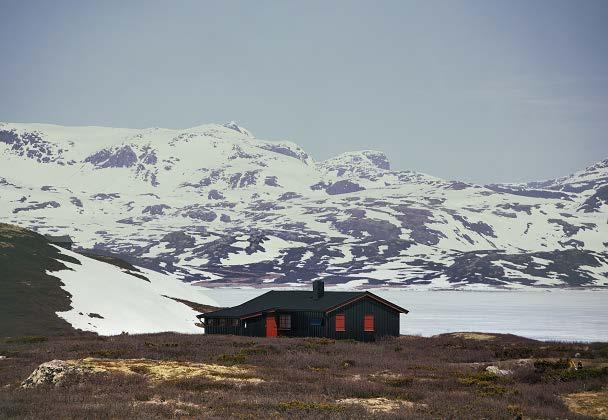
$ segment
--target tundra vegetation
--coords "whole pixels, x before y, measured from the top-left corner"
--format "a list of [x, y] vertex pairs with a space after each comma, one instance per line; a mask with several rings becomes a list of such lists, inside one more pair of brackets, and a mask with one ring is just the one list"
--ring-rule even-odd
[[[608, 343], [575, 343], [541, 342], [510, 335], [472, 333], [443, 335], [429, 338], [405, 336], [368, 343], [310, 338], [255, 338], [228, 336], [183, 335], [171, 333], [104, 337], [81, 332], [67, 335], [0, 338], [0, 418], [361, 418], [557, 418], [580, 419], [608, 416]], [[579, 360], [583, 369], [574, 369]]]

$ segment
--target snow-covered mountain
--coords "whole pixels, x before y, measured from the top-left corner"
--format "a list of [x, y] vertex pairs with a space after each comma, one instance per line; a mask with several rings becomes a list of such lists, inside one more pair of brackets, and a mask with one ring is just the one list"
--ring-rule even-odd
[[224, 125], [210, 124], [184, 130], [71, 127], [37, 124], [0, 123], [0, 209], [3, 221], [28, 226], [40, 232], [70, 234], [80, 248], [119, 254], [131, 261], [209, 285], [294, 285], [318, 278], [347, 287], [393, 285], [426, 288], [608, 286], [608, 159], [567, 177], [543, 182], [483, 186], [445, 180], [412, 171], [392, 171], [387, 156], [377, 151], [349, 152], [323, 162], [315, 162], [300, 146], [287, 141], [268, 141], [255, 138], [249, 131], [232, 122]]

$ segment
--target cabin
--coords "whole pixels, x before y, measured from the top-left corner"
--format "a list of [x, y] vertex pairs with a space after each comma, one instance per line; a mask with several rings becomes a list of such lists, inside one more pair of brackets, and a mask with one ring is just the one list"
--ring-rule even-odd
[[325, 291], [323, 281], [313, 281], [313, 291], [271, 291], [237, 306], [198, 315], [199, 320], [204, 324], [206, 334], [226, 334], [257, 337], [324, 337], [334, 339], [352, 339], [362, 341], [373, 341], [380, 337], [399, 335], [400, 313], [408, 314], [407, 310], [384, 299], [368, 291]]
[[73, 242], [70, 236], [68, 235], [55, 236], [51, 235], [44, 235], [45, 239], [50, 243], [68, 250], [71, 250], [73, 243]]

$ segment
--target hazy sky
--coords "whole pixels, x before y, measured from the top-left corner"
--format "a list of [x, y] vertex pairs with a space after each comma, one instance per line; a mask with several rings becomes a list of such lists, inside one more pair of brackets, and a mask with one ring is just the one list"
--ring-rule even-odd
[[387, 153], [394, 169], [414, 169], [445, 178], [481, 182], [534, 180], [564, 175], [608, 156], [608, 1], [513, 0], [445, 1], [242, 1], [50, 1], [0, 0], [0, 121], [43, 122], [70, 125], [185, 128], [209, 122], [235, 120], [261, 138], [275, 140], [288, 139], [301, 145], [318, 161], [349, 150], [376, 149]]

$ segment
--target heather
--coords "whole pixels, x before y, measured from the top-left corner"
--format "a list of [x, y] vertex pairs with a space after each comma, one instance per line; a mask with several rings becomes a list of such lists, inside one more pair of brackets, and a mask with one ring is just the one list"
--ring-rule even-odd
[[[510, 335], [456, 334], [429, 337], [405, 336], [368, 343], [311, 338], [255, 338], [164, 333], [159, 334], [104, 337], [88, 334], [12, 337], [0, 340], [0, 418], [288, 418], [351, 418], [362, 417], [385, 418], [588, 418], [584, 413], [601, 415], [608, 385], [608, 344], [541, 342]], [[20, 384], [41, 364], [56, 359], [79, 364], [94, 373], [69, 377], [56, 385], [42, 385], [23, 389]], [[570, 360], [581, 361], [584, 368], [577, 370], [572, 367]]]

